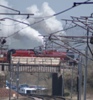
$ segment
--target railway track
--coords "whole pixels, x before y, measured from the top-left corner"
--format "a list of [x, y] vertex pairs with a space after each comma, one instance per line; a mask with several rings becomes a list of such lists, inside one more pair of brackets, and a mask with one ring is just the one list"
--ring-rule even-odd
[[30, 100], [66, 100], [64, 97], [56, 96], [42, 95], [31, 95], [27, 97], [32, 99]]

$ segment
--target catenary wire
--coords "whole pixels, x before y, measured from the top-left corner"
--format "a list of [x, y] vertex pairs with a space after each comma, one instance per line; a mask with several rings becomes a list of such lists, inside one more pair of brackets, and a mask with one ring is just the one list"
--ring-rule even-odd
[[[54, 16], [56, 16], [70, 10], [82, 4], [77, 4], [79, 5], [74, 5], [71, 7], [65, 10], [52, 15], [53, 16], [46, 16], [49, 17], [45, 19], [45, 16], [44, 19], [38, 20], [40, 21], [35, 22], [32, 24], [30, 26], [41, 22], [50, 18]], [[82, 3], [86, 3], [90, 1], [91, 0], [88, 0], [84, 2]], [[14, 34], [20, 32], [21, 31], [18, 31], [14, 33]], [[13, 35], [13, 34], [11, 35], [7, 37], [9, 37]], [[30, 24], [25, 23], [28, 25]], [[21, 30], [24, 29], [23, 27]], [[25, 27], [26, 28], [29, 26]]]
[[[51, 33], [50, 35], [63, 31], [68, 30], [77, 26], [75, 24], [74, 26], [64, 29]], [[21, 30], [17, 30], [19, 31], [15, 32], [12, 34], [6, 37], [7, 38], [8, 38], [16, 34], [22, 30], [26, 28], [29, 26], [25, 26], [27, 27], [21, 29]], [[33, 25], [33, 24], [32, 23], [32, 25]]]

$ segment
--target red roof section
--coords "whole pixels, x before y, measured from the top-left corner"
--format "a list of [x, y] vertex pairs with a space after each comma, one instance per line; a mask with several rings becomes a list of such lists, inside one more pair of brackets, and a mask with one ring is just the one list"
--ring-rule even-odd
[[[3, 97], [9, 97], [9, 89], [4, 88], [0, 88], [0, 98]], [[11, 90], [11, 96], [12, 98], [14, 93], [17, 97], [17, 93], [15, 91]], [[20, 96], [20, 95], [19, 94], [19, 96]]]

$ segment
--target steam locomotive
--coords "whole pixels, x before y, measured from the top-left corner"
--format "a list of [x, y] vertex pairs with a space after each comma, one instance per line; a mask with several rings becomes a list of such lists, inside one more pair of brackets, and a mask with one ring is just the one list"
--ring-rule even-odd
[[74, 54], [72, 52], [68, 52], [70, 53], [55, 50], [50, 50], [36, 51], [33, 49], [26, 49], [28, 50], [24, 49], [20, 49], [16, 50], [14, 49], [12, 49], [8, 51], [4, 51], [0, 52], [0, 62], [4, 62], [4, 63], [9, 61], [10, 57], [10, 52], [12, 52], [11, 55], [13, 57], [21, 57], [19, 58], [25, 57], [29, 57], [27, 58], [32, 57], [52, 57], [56, 58], [57, 57], [61, 59], [62, 60], [66, 60], [70, 59], [66, 56], [72, 57], [70, 58], [74, 58]]

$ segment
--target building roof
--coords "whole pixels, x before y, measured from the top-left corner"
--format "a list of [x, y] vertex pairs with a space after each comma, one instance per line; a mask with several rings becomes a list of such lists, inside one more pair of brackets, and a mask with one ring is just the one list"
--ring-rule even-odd
[[0, 71], [0, 76], [5, 76], [5, 75], [4, 71]]
[[[4, 98], [9, 97], [9, 89], [4, 88], [0, 88], [0, 99], [2, 97], [6, 97]], [[11, 91], [11, 97], [16, 96], [17, 96], [17, 92], [16, 92], [12, 90]], [[19, 96], [21, 96], [20, 94]]]

